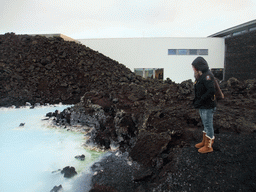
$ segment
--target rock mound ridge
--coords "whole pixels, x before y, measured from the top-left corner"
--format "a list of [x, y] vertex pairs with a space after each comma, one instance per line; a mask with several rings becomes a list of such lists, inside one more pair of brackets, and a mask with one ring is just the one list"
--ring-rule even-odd
[[13, 33], [7, 33], [4, 35], [0, 35], [0, 89], [1, 93], [0, 98], [0, 106], [7, 106], [11, 104], [16, 106], [25, 105], [26, 101], [32, 104], [39, 103], [43, 104], [46, 103], [55, 104], [61, 102], [65, 104], [71, 104], [78, 103], [82, 95], [87, 91], [93, 89], [106, 81], [117, 81], [131, 74], [131, 71], [123, 65], [83, 45], [74, 42], [64, 41], [61, 37], [48, 38], [41, 36], [17, 35]]

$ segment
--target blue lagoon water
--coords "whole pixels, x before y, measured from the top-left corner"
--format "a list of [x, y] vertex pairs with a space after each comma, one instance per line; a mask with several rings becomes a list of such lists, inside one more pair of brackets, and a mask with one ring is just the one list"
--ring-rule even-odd
[[[49, 191], [55, 186], [62, 185], [64, 191], [73, 191], [74, 187], [73, 183], [77, 181], [82, 174], [86, 173], [91, 174], [88, 167], [95, 161], [99, 159], [102, 154], [98, 152], [86, 150], [82, 145], [84, 141], [84, 136], [80, 133], [69, 132], [64, 130], [53, 128], [46, 124], [42, 119], [44, 119], [47, 112], [54, 112], [56, 109], [61, 111], [69, 106], [61, 105], [56, 105], [58, 106], [37, 107], [33, 109], [25, 108], [19, 108], [15, 109], [7, 108], [0, 108], [0, 192], [12, 192], [16, 191], [23, 192], [45, 192]], [[62, 169], [67, 166], [73, 166], [79, 174], [71, 179], [66, 178], [57, 170]], [[74, 158], [75, 156], [85, 154], [85, 161], [80, 161]], [[19, 127], [20, 123], [25, 123], [25, 126]], [[91, 181], [87, 181], [87, 183], [83, 185], [89, 185]]]

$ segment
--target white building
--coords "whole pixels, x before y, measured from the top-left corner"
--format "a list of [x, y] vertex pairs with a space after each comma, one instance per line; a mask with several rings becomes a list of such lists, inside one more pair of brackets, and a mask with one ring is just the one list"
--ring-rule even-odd
[[216, 37], [200, 38], [176, 38], [165, 38], [120, 38], [98, 39], [82, 39], [78, 40], [83, 44], [90, 48], [103, 54], [127, 66], [132, 71], [145, 76], [146, 77], [156, 77], [155, 72], [158, 68], [163, 69], [163, 79], [169, 78], [177, 83], [190, 79], [194, 80], [193, 71], [191, 65], [192, 62], [196, 57], [201, 56], [205, 58], [208, 63], [210, 68], [221, 70], [224, 68], [225, 46], [225, 39]]

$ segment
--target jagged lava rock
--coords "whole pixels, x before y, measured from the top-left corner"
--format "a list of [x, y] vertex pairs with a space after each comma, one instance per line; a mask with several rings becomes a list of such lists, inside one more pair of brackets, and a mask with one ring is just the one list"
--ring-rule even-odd
[[47, 38], [43, 36], [16, 35], [13, 33], [7, 33], [0, 36], [0, 75], [0, 88], [1, 92], [0, 99], [0, 106], [23, 105], [27, 102], [33, 104], [38, 103], [42, 104], [47, 103], [53, 104], [61, 102], [65, 104], [74, 104], [79, 102], [82, 95], [87, 91], [92, 89], [96, 86], [100, 85], [102, 81], [109, 80], [109, 75], [116, 81], [129, 75], [131, 71], [123, 65], [81, 44], [74, 42], [64, 41], [61, 37]]

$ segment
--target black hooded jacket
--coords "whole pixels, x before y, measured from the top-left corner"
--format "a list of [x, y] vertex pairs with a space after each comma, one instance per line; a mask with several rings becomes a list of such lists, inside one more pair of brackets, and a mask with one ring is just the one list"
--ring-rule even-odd
[[210, 71], [207, 63], [205, 59], [201, 57], [197, 57], [192, 63], [193, 66], [198, 70], [202, 72], [202, 75], [196, 81], [194, 85], [195, 95], [195, 97], [193, 101], [193, 104], [195, 108], [204, 109], [212, 109], [216, 107], [215, 95], [214, 80], [214, 76], [211, 71]]

